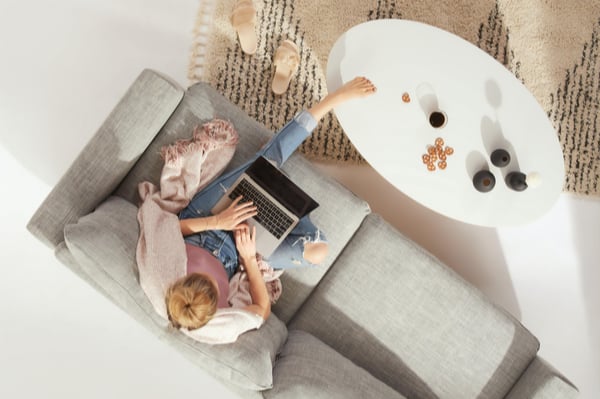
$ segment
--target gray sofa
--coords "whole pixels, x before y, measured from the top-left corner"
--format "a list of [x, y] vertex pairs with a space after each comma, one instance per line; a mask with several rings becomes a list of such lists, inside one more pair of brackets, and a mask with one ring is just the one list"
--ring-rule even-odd
[[244, 398], [575, 398], [578, 390], [538, 355], [539, 341], [513, 317], [487, 300], [479, 291], [369, 210], [369, 205], [333, 180], [323, 176], [302, 156], [295, 153], [283, 168], [290, 176], [316, 198], [321, 205], [313, 214], [313, 221], [327, 232], [331, 250], [324, 266], [286, 271], [283, 276], [283, 295], [274, 306], [272, 315], [261, 329], [244, 334], [233, 344], [212, 346], [198, 343], [176, 330], [167, 329], [167, 322], [156, 314], [137, 283], [135, 252], [138, 233], [136, 184], [145, 179], [156, 183], [161, 172], [160, 147], [177, 139], [190, 137], [194, 126], [216, 117], [232, 121], [241, 136], [231, 168], [251, 156], [273, 133], [251, 119], [204, 82], [185, 90], [157, 72], [144, 70], [30, 220], [28, 230], [54, 250], [57, 258], [73, 271], [168, 344]]

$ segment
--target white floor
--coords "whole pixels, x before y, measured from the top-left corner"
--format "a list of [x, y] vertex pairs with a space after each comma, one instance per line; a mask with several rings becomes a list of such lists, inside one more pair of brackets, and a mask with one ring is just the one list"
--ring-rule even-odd
[[[187, 57], [197, 0], [87, 0], [35, 1], [1, 0], [0, 5], [0, 157], [3, 181], [0, 231], [2, 246], [0, 265], [0, 397], [11, 398], [132, 398], [197, 397], [210, 391], [211, 397], [233, 397], [225, 388], [148, 333], [52, 258], [52, 252], [30, 236], [23, 226], [138, 73], [146, 66], [160, 70], [186, 86]], [[322, 165], [323, 170], [330, 173], [372, 204], [372, 208], [448, 264], [518, 318], [541, 340], [541, 354], [579, 386], [584, 399], [600, 397], [600, 323], [597, 316], [600, 309], [598, 243], [600, 236], [600, 200], [585, 200], [564, 194], [550, 213], [535, 223], [520, 228], [504, 229], [480, 228], [452, 221], [428, 211], [391, 188], [369, 168], [342, 168]]]

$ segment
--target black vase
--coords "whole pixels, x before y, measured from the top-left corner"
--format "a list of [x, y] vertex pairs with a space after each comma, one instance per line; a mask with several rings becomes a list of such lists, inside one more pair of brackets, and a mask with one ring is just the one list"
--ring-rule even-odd
[[486, 170], [481, 170], [474, 175], [473, 180], [473, 185], [478, 191], [483, 192], [489, 192], [494, 188], [495, 184], [495, 177], [490, 171]]
[[511, 158], [509, 153], [506, 150], [502, 149], [496, 149], [491, 153], [490, 157], [492, 164], [498, 167], [503, 167], [507, 166], [510, 162]]
[[526, 182], [526, 175], [521, 172], [511, 172], [506, 176], [505, 181], [508, 187], [516, 191], [524, 191], [528, 186]]

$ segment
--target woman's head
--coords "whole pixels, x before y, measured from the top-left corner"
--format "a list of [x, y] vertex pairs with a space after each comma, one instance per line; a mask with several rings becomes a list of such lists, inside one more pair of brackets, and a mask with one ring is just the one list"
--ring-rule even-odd
[[216, 285], [212, 279], [206, 275], [198, 273], [192, 273], [176, 281], [168, 290], [165, 298], [168, 317], [175, 328], [184, 328], [191, 330], [199, 328], [205, 325], [214, 315], [217, 309], [218, 295], [218, 290]]

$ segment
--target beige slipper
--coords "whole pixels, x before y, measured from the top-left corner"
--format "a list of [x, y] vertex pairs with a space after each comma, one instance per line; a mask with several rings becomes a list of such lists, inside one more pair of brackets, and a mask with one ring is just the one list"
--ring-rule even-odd
[[291, 80], [299, 65], [300, 59], [298, 48], [291, 40], [285, 40], [276, 50], [274, 58], [275, 74], [272, 83], [272, 89], [274, 93], [279, 95], [284, 93], [288, 88]]
[[256, 19], [256, 9], [251, 0], [238, 0], [233, 9], [231, 16], [231, 23], [237, 33], [240, 44], [243, 51], [244, 52], [251, 55], [257, 52], [257, 36], [255, 31]]

